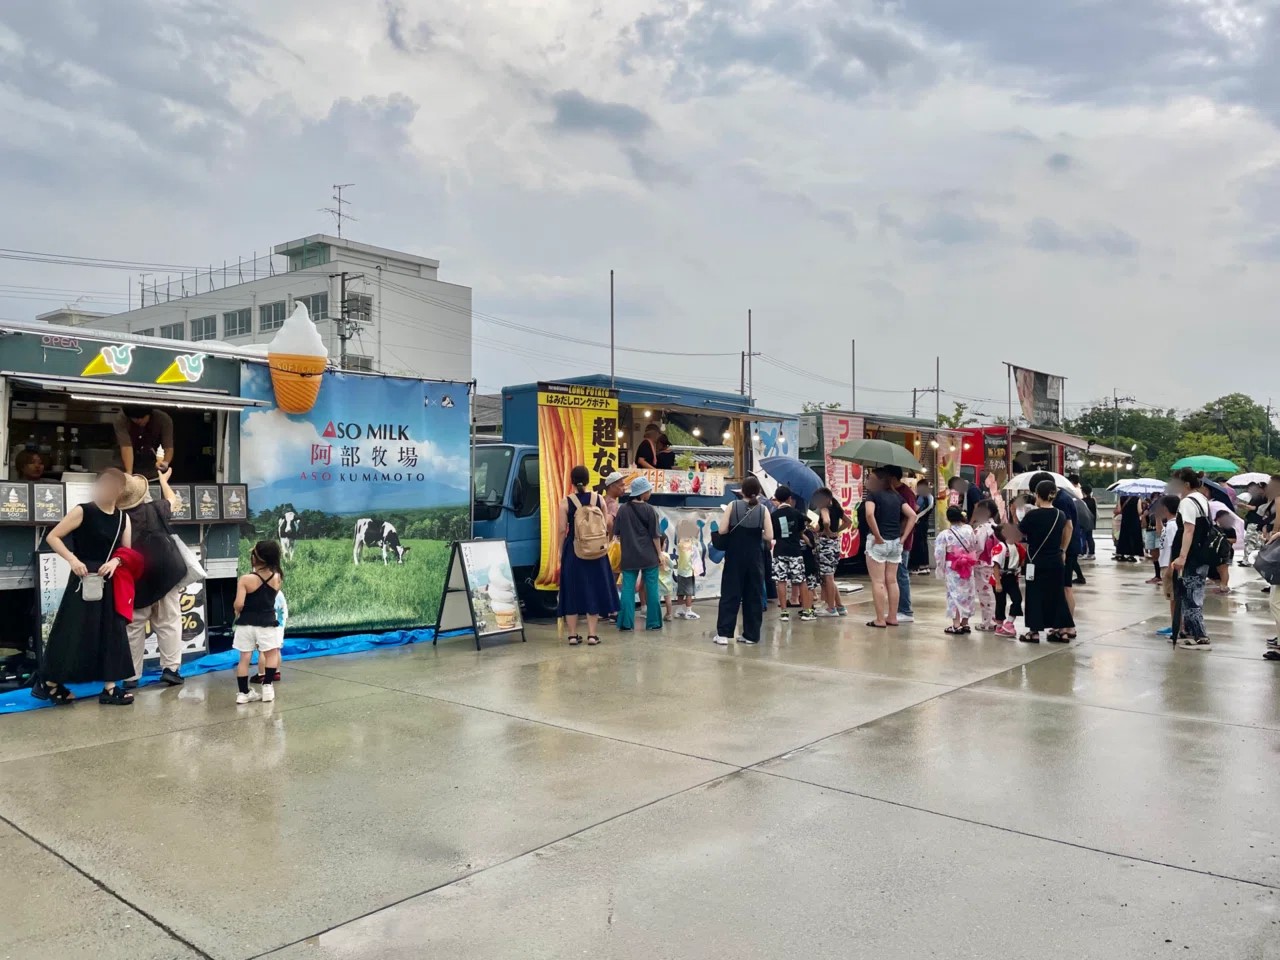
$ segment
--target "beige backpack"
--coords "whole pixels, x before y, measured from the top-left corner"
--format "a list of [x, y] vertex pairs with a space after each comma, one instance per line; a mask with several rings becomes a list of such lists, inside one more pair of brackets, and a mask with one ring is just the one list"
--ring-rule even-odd
[[590, 504], [582, 505], [573, 495], [569, 499], [574, 506], [573, 511], [574, 551], [577, 557], [584, 560], [596, 560], [607, 556], [609, 539], [605, 512], [603, 502], [598, 494], [593, 494]]

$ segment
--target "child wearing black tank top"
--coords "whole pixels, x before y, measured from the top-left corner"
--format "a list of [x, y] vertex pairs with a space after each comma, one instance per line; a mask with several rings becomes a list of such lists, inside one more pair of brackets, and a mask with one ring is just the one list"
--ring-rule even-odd
[[[281, 590], [283, 577], [280, 544], [275, 541], [258, 541], [249, 555], [253, 572], [239, 578], [234, 606], [237, 615], [233, 644], [240, 656], [235, 672], [238, 686], [236, 704], [246, 704], [256, 700], [270, 702], [275, 700], [274, 677], [279, 666], [284, 631], [276, 611], [276, 600]], [[259, 665], [262, 677], [262, 694], [249, 687], [249, 672], [252, 656], [255, 650], [259, 652]]]

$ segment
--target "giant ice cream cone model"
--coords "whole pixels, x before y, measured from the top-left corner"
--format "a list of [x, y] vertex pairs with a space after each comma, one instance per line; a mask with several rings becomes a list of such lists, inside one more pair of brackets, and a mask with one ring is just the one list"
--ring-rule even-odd
[[319, 332], [309, 316], [306, 306], [299, 302], [268, 346], [268, 361], [277, 407], [285, 413], [298, 414], [309, 412], [316, 403], [329, 353]]

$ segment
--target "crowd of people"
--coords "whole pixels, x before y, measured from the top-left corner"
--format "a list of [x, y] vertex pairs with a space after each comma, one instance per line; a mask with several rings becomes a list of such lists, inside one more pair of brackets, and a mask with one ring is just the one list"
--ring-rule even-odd
[[[747, 477], [736, 500], [724, 506], [711, 543], [724, 557], [714, 643], [759, 644], [764, 615], [774, 605], [782, 622], [847, 616], [835, 578], [842, 536], [856, 524], [863, 539], [873, 614], [866, 626], [886, 630], [913, 621], [911, 573], [932, 572], [944, 585], [948, 636], [987, 632], [1028, 643], [1068, 643], [1077, 638], [1075, 588], [1086, 581], [1079, 561], [1096, 559], [1097, 501], [1091, 488], [1072, 475], [1067, 490], [1048, 472], [1030, 473], [1025, 492], [1006, 504], [983, 485], [954, 478], [943, 492], [943, 517], [930, 552], [928, 525], [937, 503], [927, 480], [908, 482], [900, 468], [882, 467], [864, 472], [865, 492], [855, 516], [849, 516], [825, 487], [804, 503], [783, 484], [767, 499], [757, 478]], [[628, 490], [620, 472], [607, 478], [603, 495], [587, 491], [588, 472], [583, 468], [561, 510], [562, 560], [561, 607], [572, 644], [582, 643], [578, 618], [587, 619], [587, 644], [600, 643], [599, 621], [614, 618], [620, 630], [634, 630], [636, 604], [647, 600], [646, 629], [661, 629], [666, 619], [698, 617], [691, 606], [695, 588], [689, 541], [678, 542], [674, 552], [660, 525], [647, 480], [637, 477]], [[1212, 649], [1203, 614], [1206, 591], [1214, 580], [1226, 592], [1235, 544], [1244, 539], [1247, 553], [1280, 538], [1273, 524], [1280, 479], [1241, 498], [1252, 505], [1244, 516], [1205, 495], [1201, 477], [1183, 469], [1172, 478], [1165, 493], [1146, 498], [1121, 497], [1115, 506], [1113, 528], [1117, 563], [1151, 560], [1155, 583], [1164, 590], [1179, 628], [1175, 643], [1182, 649]], [[586, 509], [598, 530], [596, 555], [584, 557], [575, 547], [575, 530]], [[1267, 659], [1280, 659], [1280, 644], [1272, 641]], [[1280, 597], [1272, 604], [1280, 630]]]

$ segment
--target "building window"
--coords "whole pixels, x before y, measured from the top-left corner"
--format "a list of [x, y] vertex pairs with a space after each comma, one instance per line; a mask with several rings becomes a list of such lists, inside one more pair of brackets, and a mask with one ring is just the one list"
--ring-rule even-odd
[[176, 340], [181, 340], [185, 339], [184, 323], [176, 323], [174, 324], [162, 325], [159, 329], [159, 334], [161, 338]]
[[150, 337], [155, 335], [155, 331], [154, 328], [147, 328], [134, 331], [134, 335], [139, 336], [145, 336]]
[[191, 333], [190, 340], [199, 341], [216, 339], [217, 333], [216, 314], [191, 320]]
[[344, 369], [355, 371], [369, 372], [373, 372], [373, 363], [371, 357], [352, 354], [348, 354], [345, 358]]
[[239, 310], [223, 313], [224, 327], [224, 337], [248, 336], [252, 334], [251, 308], [244, 308]]
[[347, 317], [352, 320], [368, 323], [372, 321], [372, 296], [365, 294], [352, 294], [347, 296]]
[[328, 319], [329, 296], [327, 292], [312, 295], [296, 297], [295, 301], [305, 305], [312, 320], [315, 321]]
[[265, 332], [278, 329], [283, 325], [286, 315], [286, 301], [273, 302], [259, 306], [259, 332]]

